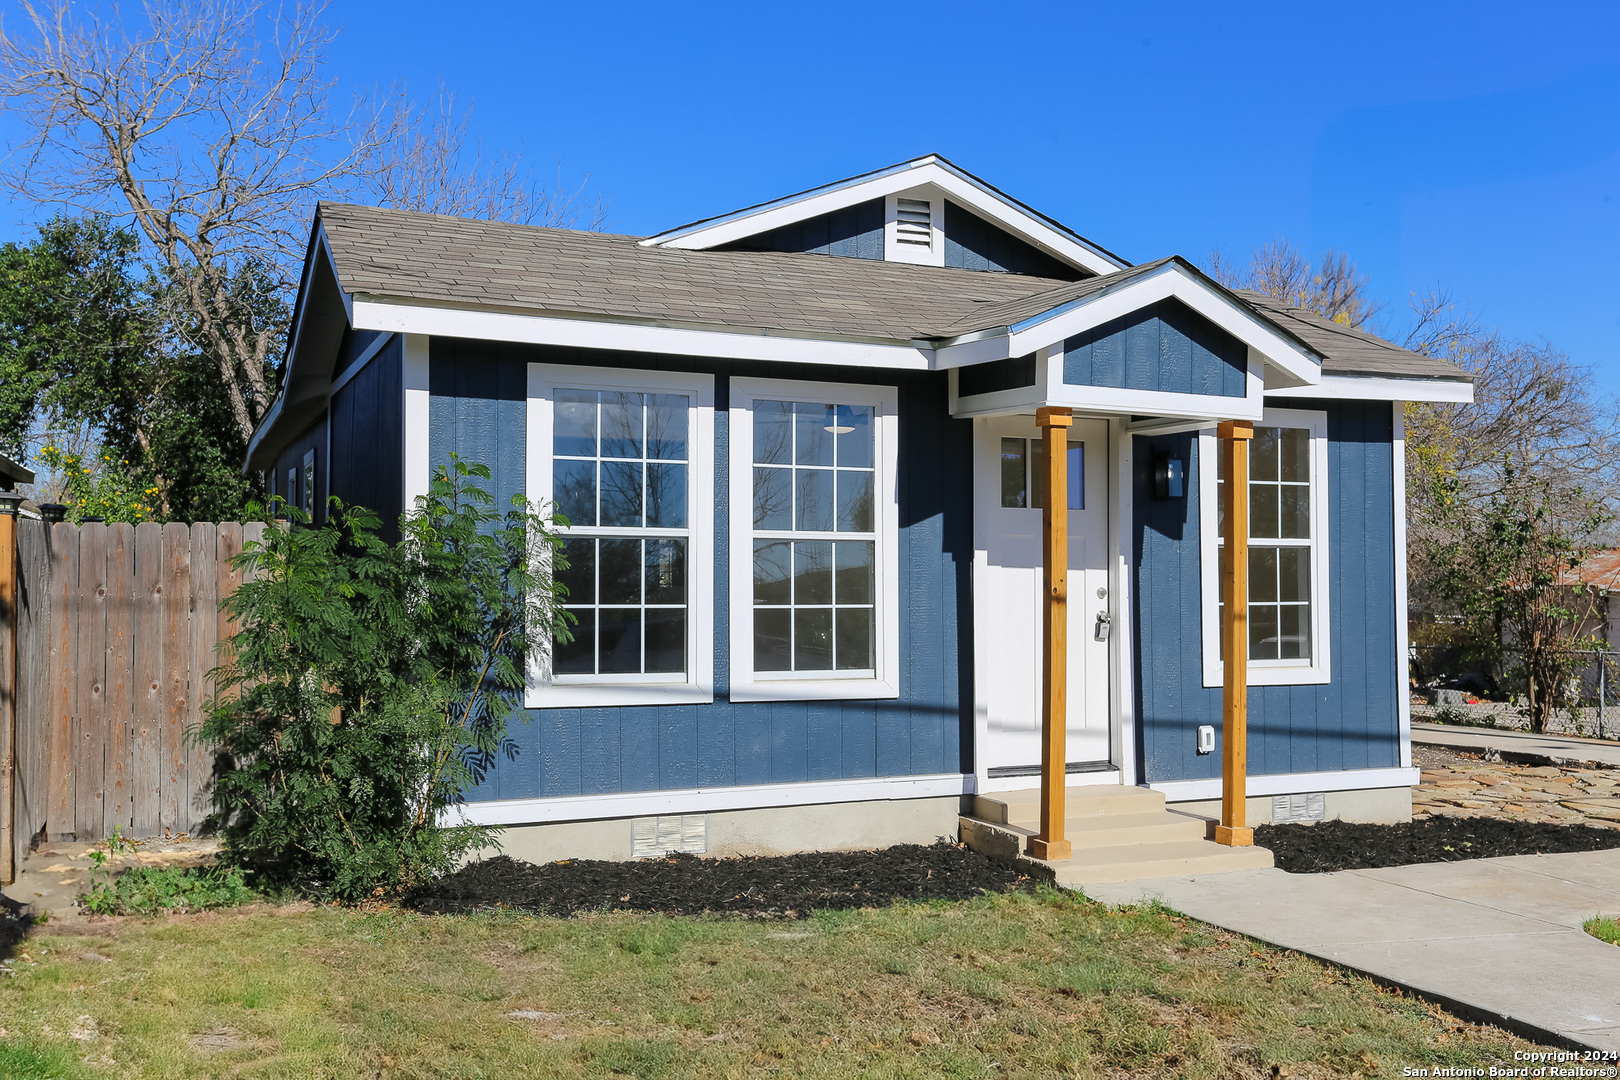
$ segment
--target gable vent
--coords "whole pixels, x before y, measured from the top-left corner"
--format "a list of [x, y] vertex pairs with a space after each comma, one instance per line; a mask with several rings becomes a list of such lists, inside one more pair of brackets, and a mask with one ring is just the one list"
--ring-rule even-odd
[[931, 247], [932, 237], [932, 205], [930, 201], [904, 198], [897, 198], [896, 203], [896, 242], [903, 244]]

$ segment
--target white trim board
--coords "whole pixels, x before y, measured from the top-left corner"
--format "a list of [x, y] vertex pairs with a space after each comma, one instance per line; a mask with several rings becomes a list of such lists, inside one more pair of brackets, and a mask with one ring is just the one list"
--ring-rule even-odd
[[447, 809], [441, 813], [442, 824], [516, 825], [620, 818], [664, 814], [715, 812], [778, 807], [955, 796], [974, 793], [976, 786], [973, 774], [946, 773], [925, 775], [674, 790], [464, 803]]
[[873, 173], [836, 182], [811, 191], [655, 235], [640, 241], [641, 245], [705, 250], [881, 197], [886, 197], [925, 185], [932, 185], [959, 205], [1064, 262], [1098, 275], [1128, 268], [1128, 264], [1044, 220], [960, 169], [931, 155]]
[[354, 300], [354, 324], [356, 328], [474, 339], [724, 359], [763, 360], [905, 370], [930, 370], [935, 351], [925, 346], [826, 340], [746, 330], [714, 330], [438, 306], [368, 296]]
[[1405, 402], [1397, 401], [1392, 404], [1393, 433], [1392, 464], [1394, 497], [1393, 501], [1395, 620], [1398, 721], [1401, 765], [1411, 766], [1411, 697], [1409, 633], [1405, 438]]
[[[1413, 767], [1384, 768], [1254, 776], [1246, 777], [1246, 793], [1248, 797], [1335, 791], [1342, 791], [1414, 786], [1420, 782], [1420, 769]], [[1147, 785], [1153, 790], [1164, 792], [1167, 802], [1175, 802], [1221, 798], [1224, 781], [1220, 778], [1194, 780], [1157, 782]]]
[[1447, 403], [1472, 403], [1474, 395], [1473, 382], [1454, 379], [1344, 376], [1324, 374], [1320, 382], [1312, 386], [1268, 389], [1266, 396], [1356, 400], [1413, 401]]
[[416, 512], [417, 499], [429, 493], [431, 478], [430, 443], [430, 391], [429, 387], [430, 345], [428, 337], [418, 334], [406, 334], [404, 340], [402, 361], [403, 413], [402, 512], [409, 514]]

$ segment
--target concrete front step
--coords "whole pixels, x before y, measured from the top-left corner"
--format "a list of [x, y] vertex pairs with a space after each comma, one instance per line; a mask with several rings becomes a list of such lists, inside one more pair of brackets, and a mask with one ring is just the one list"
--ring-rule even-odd
[[[1141, 787], [1116, 785], [1069, 787], [1065, 793], [1065, 820], [1100, 816], [1131, 815], [1165, 811], [1164, 793]], [[1040, 789], [1025, 790], [976, 795], [974, 803], [974, 816], [984, 821], [1038, 828], [1040, 813]]]
[[1273, 867], [1273, 858], [1270, 850], [1254, 847], [1228, 847], [1201, 839], [1164, 844], [1144, 844], [1084, 850], [1077, 849], [1071, 859], [1051, 864], [1058, 884], [1071, 887], [1151, 878], [1219, 873], [1240, 870]]
[[1071, 859], [1045, 863], [1026, 856], [1028, 838], [1037, 832], [1039, 821], [1038, 790], [976, 796], [973, 816], [960, 818], [962, 840], [971, 848], [1004, 861], [1049, 867], [1060, 885], [1072, 887], [1158, 877], [1206, 874], [1273, 866], [1272, 853], [1260, 848], [1231, 848], [1206, 840], [1208, 822], [1201, 818], [1166, 810], [1162, 793], [1136, 787], [1102, 786], [1066, 790], [1065, 837], [1073, 847]]

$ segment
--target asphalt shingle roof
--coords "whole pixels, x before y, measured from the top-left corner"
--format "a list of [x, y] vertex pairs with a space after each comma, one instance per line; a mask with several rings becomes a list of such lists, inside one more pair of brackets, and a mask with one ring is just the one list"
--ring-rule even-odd
[[[348, 293], [565, 315], [890, 342], [946, 338], [1010, 325], [1159, 267], [1168, 259], [1078, 281], [796, 253], [687, 250], [639, 245], [636, 237], [465, 219], [343, 204], [322, 203], [319, 210], [341, 287]], [[1325, 373], [1467, 379], [1461, 368], [1411, 352], [1256, 293], [1238, 289], [1234, 294], [1274, 325], [1323, 354]]]

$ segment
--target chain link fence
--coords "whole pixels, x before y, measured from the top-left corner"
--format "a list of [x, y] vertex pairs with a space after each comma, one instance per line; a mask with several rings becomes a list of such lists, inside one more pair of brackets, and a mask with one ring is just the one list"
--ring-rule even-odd
[[[1412, 719], [1529, 731], [1529, 712], [1522, 687], [1505, 686], [1489, 673], [1473, 670], [1458, 661], [1453, 650], [1413, 646], [1411, 658], [1412, 695]], [[1552, 733], [1620, 740], [1620, 652], [1584, 649], [1574, 654], [1577, 663], [1568, 693], [1569, 705], [1554, 710], [1546, 731]]]

